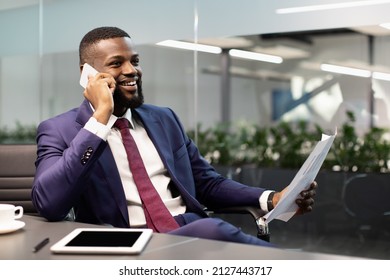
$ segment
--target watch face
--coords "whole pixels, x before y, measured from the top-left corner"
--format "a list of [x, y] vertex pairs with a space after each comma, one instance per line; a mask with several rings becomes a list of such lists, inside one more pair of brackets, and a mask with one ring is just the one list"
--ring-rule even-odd
[[273, 202], [272, 202], [274, 194], [275, 194], [275, 192], [271, 192], [268, 197], [267, 204], [268, 211], [269, 211], [273, 210], [274, 206], [273, 207]]

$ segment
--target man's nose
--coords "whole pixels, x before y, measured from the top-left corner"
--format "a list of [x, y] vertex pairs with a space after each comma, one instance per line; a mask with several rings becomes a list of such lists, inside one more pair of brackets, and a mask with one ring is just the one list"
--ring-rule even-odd
[[131, 64], [132, 63], [128, 61], [126, 62], [122, 65], [122, 70], [123, 74], [137, 74], [137, 69]]

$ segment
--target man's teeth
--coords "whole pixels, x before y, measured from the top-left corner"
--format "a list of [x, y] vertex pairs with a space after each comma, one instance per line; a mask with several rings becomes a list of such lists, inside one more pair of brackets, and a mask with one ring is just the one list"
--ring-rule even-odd
[[136, 85], [136, 81], [132, 81], [130, 82], [124, 82], [120, 84], [123, 86], [135, 86]]

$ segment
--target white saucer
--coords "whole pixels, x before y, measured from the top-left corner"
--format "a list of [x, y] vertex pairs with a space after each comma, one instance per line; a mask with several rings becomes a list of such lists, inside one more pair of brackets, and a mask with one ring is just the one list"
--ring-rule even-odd
[[0, 234], [2, 234], [12, 232], [20, 229], [24, 227], [25, 226], [25, 222], [21, 221], [14, 220], [11, 224], [7, 225], [1, 225], [0, 228]]

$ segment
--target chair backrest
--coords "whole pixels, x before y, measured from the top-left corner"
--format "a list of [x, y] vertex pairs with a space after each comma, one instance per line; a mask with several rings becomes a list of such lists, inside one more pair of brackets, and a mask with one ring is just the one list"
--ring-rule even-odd
[[349, 179], [346, 183], [343, 190], [343, 199], [346, 210], [350, 215], [367, 222], [372, 222], [390, 213], [390, 184], [388, 174], [359, 174]]
[[18, 145], [10, 144], [0, 145], [0, 203], [6, 203], [23, 206], [24, 212], [28, 214], [35, 214], [37, 213], [31, 201], [31, 190], [35, 173], [35, 164], [37, 149], [36, 144], [16, 144]]

